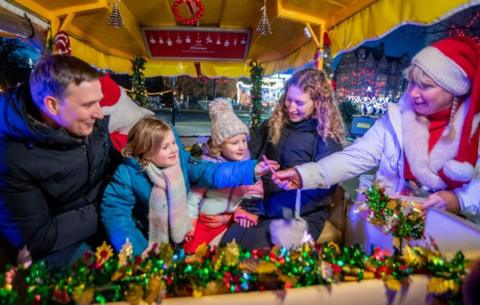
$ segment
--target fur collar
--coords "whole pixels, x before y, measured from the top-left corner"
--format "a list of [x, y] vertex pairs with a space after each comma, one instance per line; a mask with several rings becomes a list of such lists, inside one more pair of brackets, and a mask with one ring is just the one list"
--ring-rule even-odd
[[466, 115], [466, 111], [468, 108], [469, 99], [462, 103], [459, 107], [454, 117], [453, 125], [454, 131], [454, 139], [448, 137], [450, 130], [449, 126], [443, 131], [442, 136], [430, 152], [428, 154], [428, 143], [429, 139], [428, 122], [421, 121], [413, 109], [408, 98], [404, 96], [400, 102], [400, 108], [402, 124], [403, 142], [406, 157], [408, 161], [413, 174], [421, 184], [432, 190], [446, 189], [447, 185], [438, 174], [448, 161], [454, 160], [457, 154], [464, 120]]

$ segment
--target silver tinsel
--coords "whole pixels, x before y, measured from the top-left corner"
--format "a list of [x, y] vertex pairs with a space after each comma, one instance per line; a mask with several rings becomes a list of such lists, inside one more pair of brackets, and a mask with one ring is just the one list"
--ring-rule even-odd
[[266, 0], [264, 0], [264, 6], [260, 9], [261, 13], [261, 16], [256, 31], [260, 33], [261, 35], [265, 36], [271, 34], [271, 28], [270, 23], [268, 17], [266, 5]]
[[114, 2], [111, 13], [108, 20], [108, 24], [111, 25], [117, 29], [123, 27], [123, 21], [120, 10], [119, 5], [120, 0], [114, 0]]

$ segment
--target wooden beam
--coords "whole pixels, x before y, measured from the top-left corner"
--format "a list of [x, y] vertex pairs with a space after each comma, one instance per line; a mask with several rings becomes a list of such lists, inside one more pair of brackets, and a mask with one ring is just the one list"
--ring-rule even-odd
[[319, 35], [320, 37], [317, 37], [317, 32], [316, 34], [312, 27], [310, 23], [305, 23], [305, 24], [317, 47], [318, 48], [322, 47], [321, 46], [320, 39], [321, 41], [321, 34]]
[[282, 0], [278, 0], [276, 1], [277, 11], [277, 17], [279, 17], [296, 21], [303, 23], [307, 23], [319, 25], [323, 25], [325, 24], [325, 20], [318, 17], [312, 14], [309, 14], [284, 7], [283, 2]]
[[69, 13], [62, 21], [60, 26], [58, 30], [59, 31], [65, 30], [71, 23], [75, 15], [75, 13]]
[[99, 2], [89, 4], [77, 5], [72, 6], [56, 10], [52, 12], [55, 16], [59, 17], [65, 15], [78, 13], [88, 11], [103, 9], [108, 9], [108, 1], [106, 0], [96, 0]]

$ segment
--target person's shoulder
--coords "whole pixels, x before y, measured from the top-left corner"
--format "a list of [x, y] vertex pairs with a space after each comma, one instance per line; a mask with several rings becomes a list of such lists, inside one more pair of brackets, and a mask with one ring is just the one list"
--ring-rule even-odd
[[27, 180], [27, 177], [36, 176], [41, 168], [49, 165], [39, 161], [39, 156], [33, 149], [33, 144], [24, 143], [24, 142], [13, 139], [5, 138], [7, 139], [0, 139], [0, 153], [2, 156], [0, 167], [0, 172], [5, 173], [13, 177], [23, 177]]
[[130, 171], [141, 171], [142, 169], [142, 165], [138, 162], [136, 158], [132, 157], [126, 157], [122, 160], [124, 161], [119, 165], [119, 168], [124, 168], [129, 170]]

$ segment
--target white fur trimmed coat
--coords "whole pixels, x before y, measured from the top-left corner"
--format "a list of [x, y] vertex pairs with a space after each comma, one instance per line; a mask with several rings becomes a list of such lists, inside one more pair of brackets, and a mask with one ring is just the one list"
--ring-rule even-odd
[[[324, 188], [352, 178], [378, 166], [378, 170], [376, 174], [376, 180], [384, 185], [387, 193], [392, 194], [400, 192], [404, 187], [404, 160], [405, 146], [414, 146], [429, 145], [422, 143], [405, 143], [411, 131], [419, 133], [418, 126], [412, 126], [405, 117], [405, 102], [401, 101], [397, 104], [389, 104], [388, 113], [374, 124], [363, 137], [358, 139], [351, 145], [340, 152], [335, 153], [317, 162], [304, 164], [296, 167], [302, 178], [304, 189]], [[456, 149], [452, 157], [452, 150], [445, 147], [438, 150], [435, 146], [430, 155], [424, 156], [419, 152], [416, 160], [409, 161], [411, 168], [423, 167], [418, 172], [437, 189], [442, 189], [442, 182], [436, 180], [436, 171], [443, 167], [445, 172], [445, 163], [456, 155]], [[460, 201], [462, 213], [473, 222], [480, 223], [480, 157], [474, 170], [474, 178], [468, 183], [454, 190]], [[459, 108], [457, 113], [460, 117], [463, 110]], [[427, 160], [427, 164], [422, 165], [422, 160]], [[408, 124], [409, 130], [402, 129]]]

